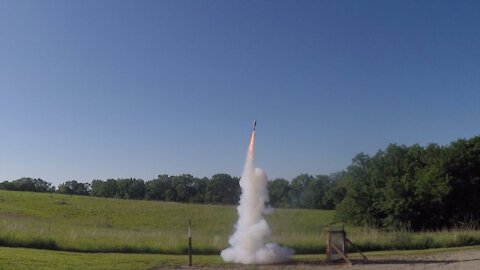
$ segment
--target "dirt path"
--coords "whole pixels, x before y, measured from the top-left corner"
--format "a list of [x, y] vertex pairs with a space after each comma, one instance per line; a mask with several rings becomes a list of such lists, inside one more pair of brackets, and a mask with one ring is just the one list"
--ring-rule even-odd
[[372, 258], [370, 263], [363, 265], [355, 265], [348, 269], [362, 270], [367, 269], [376, 270], [374, 269], [403, 270], [417, 270], [426, 269], [451, 270], [455, 269], [460, 270], [480, 269], [480, 250], [464, 250], [462, 251], [440, 253], [425, 255], [415, 255], [396, 257], [383, 257]]
[[317, 269], [334, 270], [339, 269], [362, 270], [421, 270], [425, 269], [446, 270], [467, 270], [480, 269], [480, 250], [462, 250], [464, 251], [446, 252], [423, 255], [421, 254], [415, 255], [379, 257], [371, 257], [369, 262], [365, 263], [359, 260], [353, 260], [353, 266], [337, 265], [338, 266], [313, 264], [301, 264], [285, 266], [285, 267], [280, 266], [277, 268], [264, 268], [267, 269]]
[[[371, 256], [369, 262], [365, 263], [358, 259], [353, 260], [353, 266], [341, 265], [328, 265], [321, 261], [311, 261], [299, 262], [283, 265], [247, 266], [236, 265], [230, 268], [235, 270], [242, 269], [255, 269], [264, 270], [283, 269], [287, 270], [310, 269], [337, 270], [343, 269], [354, 270], [434, 270], [471, 270], [480, 269], [480, 249], [467, 250], [445, 252], [430, 254], [424, 254], [397, 256]], [[197, 268], [193, 267], [188, 269], [219, 269], [219, 268]], [[188, 267], [178, 267], [185, 270]], [[226, 267], [220, 267], [223, 269]]]

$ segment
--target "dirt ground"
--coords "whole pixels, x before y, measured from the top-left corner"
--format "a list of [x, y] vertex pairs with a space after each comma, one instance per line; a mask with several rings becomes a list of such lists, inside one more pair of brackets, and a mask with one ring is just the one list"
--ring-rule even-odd
[[461, 251], [439, 253], [424, 255], [420, 254], [416, 255], [377, 257], [371, 257], [367, 263], [357, 259], [352, 261], [353, 265], [352, 266], [344, 265], [335, 265], [315, 264], [313, 263], [282, 266], [275, 267], [270, 269], [317, 269], [334, 270], [339, 269], [362, 270], [421, 270], [425, 269], [446, 270], [467, 270], [480, 269], [480, 250], [465, 250]]
[[[364, 262], [358, 259], [352, 260], [353, 266], [344, 265], [329, 265], [322, 261], [317, 261], [297, 262], [284, 265], [247, 266], [236, 265], [231, 269], [256, 269], [263, 270], [284, 269], [288, 270], [309, 269], [340, 270], [340, 269], [359, 270], [421, 270], [425, 269], [446, 270], [469, 270], [480, 269], [480, 249], [474, 250], [467, 250], [429, 254], [423, 254], [399, 256], [388, 256], [370, 257], [368, 262]], [[194, 267], [192, 268], [182, 267], [182, 269], [197, 269]], [[198, 268], [204, 270], [213, 268]]]

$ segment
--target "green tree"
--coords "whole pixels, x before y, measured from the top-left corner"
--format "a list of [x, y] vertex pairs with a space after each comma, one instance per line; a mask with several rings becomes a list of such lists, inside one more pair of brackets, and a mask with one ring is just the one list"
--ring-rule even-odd
[[129, 199], [143, 199], [145, 196], [145, 185], [144, 181], [140, 179], [130, 178], [125, 178], [123, 179], [119, 179], [115, 180], [115, 193], [114, 197], [118, 198]]
[[114, 198], [117, 194], [117, 184], [115, 179], [108, 179], [107, 181], [97, 180], [93, 180], [91, 184], [91, 193], [93, 196], [102, 197]]
[[74, 195], [89, 195], [90, 189], [90, 184], [88, 183], [80, 183], [75, 180], [71, 180], [64, 183], [60, 184], [57, 191], [58, 193]]
[[200, 179], [196, 179], [193, 183], [191, 188], [193, 189], [193, 194], [191, 194], [190, 199], [189, 201], [193, 203], [206, 203], [205, 197], [206, 195], [208, 184], [209, 179], [207, 178], [204, 178]]
[[13, 190], [21, 191], [42, 192], [53, 192], [55, 191], [55, 187], [50, 183], [38, 178], [22, 177], [24, 178], [21, 178], [11, 182], [11, 185], [7, 184], [4, 185], [9, 187], [14, 189]]
[[292, 179], [290, 186], [289, 197], [291, 207], [298, 208], [307, 208], [311, 198], [311, 193], [307, 190], [312, 181], [314, 181], [314, 177], [310, 175], [306, 174], [302, 174]]
[[344, 200], [337, 205], [337, 213], [342, 219], [358, 225], [366, 224], [372, 226], [390, 229], [397, 229], [401, 228], [417, 230], [441, 228], [451, 226], [467, 221], [478, 221], [480, 213], [476, 206], [480, 201], [477, 196], [480, 192], [480, 140], [478, 136], [468, 140], [459, 140], [446, 147], [431, 144], [426, 147], [414, 145], [408, 147], [391, 144], [385, 150], [379, 151], [371, 157], [367, 155], [360, 154], [355, 157], [342, 178], [344, 183], [348, 183]]
[[205, 197], [205, 202], [215, 204], [237, 204], [239, 200], [240, 192], [239, 179], [223, 173], [224, 174], [216, 174], [212, 176], [211, 180], [209, 180], [207, 185]]
[[5, 190], [15, 190], [16, 187], [15, 187], [14, 183], [8, 181], [4, 181], [0, 183], [0, 189]]
[[329, 176], [330, 182], [325, 192], [323, 200], [323, 204], [326, 209], [333, 209], [345, 198], [348, 186], [344, 171], [333, 173], [333, 174]]
[[280, 178], [277, 178], [272, 181], [268, 181], [267, 186], [269, 193], [270, 204], [274, 207], [280, 207], [285, 208], [289, 206], [289, 196], [290, 186], [288, 181], [284, 179]]
[[146, 191], [145, 192], [145, 198], [149, 200], [163, 200], [163, 201], [167, 200], [166, 194], [169, 189], [171, 189], [171, 181], [169, 176], [165, 174], [161, 175], [157, 175], [159, 176], [157, 178], [150, 181], [147, 181], [145, 184]]
[[189, 202], [191, 197], [195, 196], [195, 189], [193, 188], [195, 179], [192, 175], [188, 174], [182, 174], [184, 175], [177, 176], [173, 176], [171, 177], [172, 185], [172, 193], [175, 193], [175, 201], [184, 202]]
[[467, 223], [476, 224], [480, 219], [480, 155], [480, 135], [467, 140], [461, 139], [449, 144], [447, 155], [446, 170], [451, 190], [448, 196], [445, 200], [446, 209], [449, 209], [447, 214], [449, 223], [453, 226], [462, 226]]

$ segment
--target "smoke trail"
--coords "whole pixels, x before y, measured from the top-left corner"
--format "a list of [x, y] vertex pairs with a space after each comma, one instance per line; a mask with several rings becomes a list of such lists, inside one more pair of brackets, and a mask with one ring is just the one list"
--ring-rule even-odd
[[292, 249], [283, 247], [273, 243], [265, 243], [266, 238], [270, 236], [270, 230], [268, 225], [263, 216], [269, 210], [265, 208], [265, 202], [268, 202], [267, 178], [266, 174], [259, 168], [255, 168], [254, 153], [255, 129], [254, 129], [251, 137], [246, 161], [240, 182], [242, 193], [240, 199], [240, 204], [237, 208], [239, 217], [236, 225], [234, 234], [230, 236], [229, 243], [231, 246], [220, 253], [224, 261], [248, 264], [257, 263], [262, 264], [283, 262], [288, 261], [290, 256], [295, 252]]

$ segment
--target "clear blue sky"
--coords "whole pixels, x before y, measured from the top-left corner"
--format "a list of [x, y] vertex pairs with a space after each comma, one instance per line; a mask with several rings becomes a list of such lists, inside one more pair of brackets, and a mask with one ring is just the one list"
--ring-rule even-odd
[[358, 152], [373, 153], [391, 143], [408, 144], [446, 143], [479, 134], [480, 92], [480, 1], [150, 1], [34, 1], [0, 0], [0, 180], [14, 180], [23, 176], [38, 177], [55, 184], [73, 179], [81, 181], [122, 177], [134, 177], [149, 180], [160, 174], [189, 173], [201, 177], [223, 172], [237, 176], [241, 173], [253, 119], [258, 120], [256, 157], [258, 166], [264, 168], [270, 178], [283, 177], [289, 179], [301, 173], [328, 174], [345, 168]]

